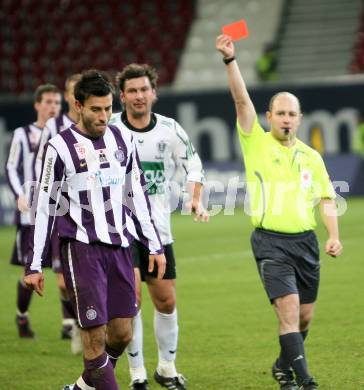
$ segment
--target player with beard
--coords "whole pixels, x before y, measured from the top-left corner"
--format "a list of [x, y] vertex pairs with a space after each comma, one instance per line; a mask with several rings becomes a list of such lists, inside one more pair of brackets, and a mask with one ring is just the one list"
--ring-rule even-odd
[[163, 276], [165, 269], [165, 259], [158, 233], [151, 218], [149, 200], [143, 189], [145, 184], [132, 135], [120, 128], [108, 124], [112, 111], [113, 87], [107, 75], [96, 70], [85, 71], [75, 87], [76, 108], [79, 114], [79, 121], [50, 140], [47, 144], [37, 198], [37, 206], [32, 250], [29, 256], [24, 283], [42, 296], [44, 288], [44, 276], [42, 272], [42, 265], [47, 248], [55, 217], [57, 217], [58, 233], [61, 240], [61, 261], [68, 295], [76, 312], [82, 335], [84, 359], [84, 370], [75, 385], [66, 385], [63, 389], [84, 390], [93, 386], [98, 390], [118, 390], [113, 368], [118, 358], [130, 340], [132, 330], [131, 321], [137, 311], [134, 276], [130, 247], [133, 237], [137, 237], [148, 249], [149, 270], [155, 267], [159, 278]]

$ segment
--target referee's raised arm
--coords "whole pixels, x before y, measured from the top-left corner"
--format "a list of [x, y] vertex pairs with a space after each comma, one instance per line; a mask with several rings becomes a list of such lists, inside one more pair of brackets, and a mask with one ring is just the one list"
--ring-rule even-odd
[[223, 56], [223, 62], [225, 63], [227, 72], [230, 90], [235, 104], [237, 117], [241, 128], [243, 129], [245, 133], [250, 133], [256, 116], [255, 108], [251, 100], [237, 62], [235, 58], [235, 49], [231, 37], [227, 35], [219, 35], [216, 39], [216, 48]]

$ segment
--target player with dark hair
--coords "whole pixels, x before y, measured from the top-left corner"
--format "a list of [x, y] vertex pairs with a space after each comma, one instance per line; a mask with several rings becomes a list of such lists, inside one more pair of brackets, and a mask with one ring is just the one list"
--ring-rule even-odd
[[[6, 165], [6, 174], [8, 183], [16, 199], [17, 207], [15, 222], [17, 226], [16, 239], [12, 256], [11, 263], [17, 265], [25, 265], [30, 242], [31, 219], [30, 206], [32, 193], [34, 189], [33, 185], [35, 180], [34, 173], [34, 156], [38, 146], [42, 130], [47, 120], [52, 117], [56, 117], [59, 113], [61, 108], [61, 92], [55, 85], [49, 84], [43, 84], [38, 87], [34, 94], [34, 107], [37, 114], [36, 122], [17, 128], [14, 132]], [[30, 338], [34, 338], [34, 333], [30, 325], [28, 313], [32, 295], [32, 291], [26, 288], [22, 280], [19, 280], [17, 286], [17, 309], [16, 322], [18, 329], [19, 337]]]
[[250, 198], [252, 221], [255, 228], [251, 238], [252, 247], [261, 279], [278, 318], [281, 352], [272, 369], [273, 376], [278, 382], [282, 390], [313, 390], [319, 387], [308, 370], [304, 347], [304, 343], [312, 318], [319, 285], [320, 268], [318, 243], [314, 231], [316, 224], [314, 213], [315, 205], [319, 204], [322, 218], [328, 232], [328, 239], [325, 246], [325, 252], [332, 257], [338, 256], [342, 250], [339, 235], [334, 190], [329, 178], [322, 158], [319, 153], [299, 140], [296, 135], [302, 116], [299, 100], [293, 95], [287, 92], [280, 92], [273, 97], [266, 115], [271, 127], [270, 132], [264, 132], [258, 121], [256, 112], [234, 56], [235, 49], [231, 38], [226, 35], [219, 35], [216, 41], [216, 46], [223, 56], [231, 92], [235, 105], [237, 117], [237, 128], [245, 164], [248, 190]]
[[28, 259], [25, 283], [39, 294], [43, 295], [44, 281], [42, 263], [56, 214], [58, 232], [61, 242], [61, 262], [68, 294], [71, 300], [81, 328], [84, 357], [84, 372], [74, 385], [66, 385], [65, 389], [89, 389], [92, 385], [98, 390], [114, 390], [118, 389], [113, 369], [119, 356], [130, 340], [132, 333], [131, 321], [137, 310], [133, 267], [129, 245], [133, 237], [137, 237], [149, 250], [149, 270], [156, 268], [158, 277], [162, 277], [165, 270], [165, 258], [160, 240], [151, 218], [149, 200], [143, 189], [144, 183], [132, 134], [108, 123], [112, 112], [113, 86], [106, 74], [95, 70], [85, 71], [75, 87], [76, 106], [80, 117], [78, 122], [51, 139], [47, 144], [37, 198], [37, 208], [34, 232], [34, 247]]
[[[82, 342], [76, 316], [73, 310], [71, 302], [68, 298], [60, 260], [60, 242], [58, 236], [58, 232], [55, 224], [51, 238], [52, 269], [56, 274], [57, 280], [57, 284], [59, 288], [63, 319], [62, 320], [62, 328], [61, 335], [62, 339], [71, 339], [71, 353], [77, 354], [82, 352]], [[59, 114], [59, 116], [50, 118], [46, 123], [42, 131], [36, 158], [35, 161], [35, 168], [36, 180], [39, 181], [41, 170], [42, 161], [44, 153], [44, 148], [49, 140], [65, 129], [78, 122], [79, 116], [75, 103], [74, 90], [75, 84], [82, 78], [79, 72], [68, 77], [65, 82], [64, 98], [68, 105], [68, 112]]]
[[[156, 273], [148, 273], [148, 251], [137, 239], [132, 246], [138, 305], [141, 306], [141, 281], [145, 281], [155, 308], [154, 317], [154, 328], [158, 349], [158, 363], [154, 376], [157, 383], [169, 389], [185, 389], [185, 378], [176, 371], [175, 363], [177, 350], [178, 328], [176, 304], [176, 264], [172, 245], [173, 241], [170, 219], [170, 182], [177, 166], [184, 174], [191, 199], [191, 209], [196, 215], [195, 220], [208, 221], [208, 216], [201, 204], [201, 192], [204, 175], [200, 159], [185, 131], [175, 120], [152, 112], [152, 108], [157, 98], [156, 93], [158, 76], [156, 70], [147, 64], [128, 64], [117, 76], [121, 102], [124, 109], [123, 113], [113, 114], [110, 123], [115, 123], [126, 131], [130, 131], [135, 139], [143, 171], [147, 182], [152, 214], [162, 241], [167, 261], [166, 272], [162, 280], [156, 278]], [[140, 309], [133, 321], [133, 340], [127, 347], [132, 389], [148, 389], [148, 384], [143, 355], [143, 327]]]

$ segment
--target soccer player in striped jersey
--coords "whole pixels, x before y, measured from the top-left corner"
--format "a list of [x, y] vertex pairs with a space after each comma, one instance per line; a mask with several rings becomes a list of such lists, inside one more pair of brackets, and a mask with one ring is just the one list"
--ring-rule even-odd
[[[77, 320], [70, 301], [68, 298], [62, 271], [60, 259], [60, 243], [57, 230], [53, 229], [51, 238], [52, 268], [56, 275], [58, 285], [60, 292], [60, 296], [62, 311], [62, 324], [61, 339], [71, 339], [71, 353], [77, 354], [82, 352], [82, 342], [79, 329], [77, 324]], [[59, 116], [50, 118], [46, 123], [42, 131], [35, 161], [35, 168], [36, 180], [39, 181], [43, 156], [45, 146], [50, 139], [65, 129], [78, 122], [79, 116], [75, 105], [74, 90], [74, 86], [81, 79], [81, 74], [77, 73], [68, 77], [65, 82], [64, 100], [68, 103], [68, 112], [59, 114]]]
[[[16, 239], [12, 256], [11, 263], [17, 265], [25, 265], [30, 242], [31, 216], [29, 208], [35, 179], [34, 174], [34, 154], [37, 149], [42, 130], [47, 120], [52, 117], [56, 117], [59, 113], [61, 108], [61, 94], [59, 89], [55, 85], [49, 84], [42, 84], [36, 90], [34, 96], [34, 107], [37, 113], [37, 118], [35, 122], [25, 126], [17, 128], [14, 132], [10, 147], [9, 155], [6, 164], [6, 174], [8, 183], [16, 199], [17, 207], [15, 221], [17, 227], [16, 234]], [[25, 287], [22, 280], [19, 280], [17, 286], [17, 309], [16, 322], [18, 329], [19, 337], [34, 338], [34, 333], [31, 328], [28, 316], [28, 309], [30, 305], [32, 295], [32, 291]]]
[[64, 388], [76, 390], [88, 389], [92, 386], [99, 390], [118, 390], [113, 368], [119, 356], [131, 339], [132, 331], [131, 321], [137, 310], [134, 275], [129, 244], [134, 237], [143, 242], [149, 251], [149, 270], [156, 269], [159, 278], [163, 277], [165, 270], [165, 257], [160, 239], [151, 217], [149, 200], [144, 190], [145, 182], [140, 166], [135, 144], [131, 132], [108, 124], [112, 111], [113, 86], [105, 74], [96, 70], [83, 72], [81, 80], [75, 86], [76, 105], [80, 116], [78, 123], [63, 131], [49, 141], [46, 150], [37, 197], [37, 207], [34, 230], [33, 247], [28, 260], [24, 282], [39, 294], [43, 295], [44, 281], [42, 266], [55, 217], [61, 242], [61, 260], [67, 290], [81, 327], [84, 356], [84, 371], [75, 384]]
[[[178, 334], [175, 281], [176, 277], [176, 267], [172, 244], [173, 240], [170, 218], [170, 182], [177, 166], [183, 171], [191, 196], [191, 208], [196, 214], [196, 220], [207, 221], [208, 215], [201, 205], [200, 196], [204, 176], [201, 161], [185, 131], [175, 120], [152, 112], [152, 106], [156, 100], [157, 74], [154, 68], [147, 65], [129, 64], [118, 74], [121, 102], [124, 108], [123, 113], [113, 114], [111, 121], [126, 130], [130, 130], [135, 139], [143, 171], [147, 181], [153, 217], [160, 235], [165, 251], [167, 262], [166, 272], [162, 281], [156, 278], [156, 273], [148, 273], [148, 262], [147, 249], [137, 239], [133, 244], [133, 257], [137, 290], [138, 306], [141, 306], [141, 280], [146, 282], [155, 307], [154, 318], [154, 328], [158, 349], [158, 364], [153, 377], [162, 386], [171, 389], [185, 389], [185, 378], [177, 372], [175, 365]], [[143, 355], [143, 327], [140, 309], [133, 322], [133, 340], [127, 347], [132, 389], [148, 389], [148, 384]]]

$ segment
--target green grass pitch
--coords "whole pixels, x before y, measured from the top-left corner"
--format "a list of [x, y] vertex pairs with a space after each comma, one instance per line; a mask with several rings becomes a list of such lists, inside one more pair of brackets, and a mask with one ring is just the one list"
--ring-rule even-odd
[[[174, 215], [175, 250], [178, 264], [177, 293], [180, 333], [177, 367], [187, 378], [189, 390], [279, 389], [270, 376], [270, 367], [278, 352], [277, 326], [275, 317], [262, 288], [250, 248], [249, 237], [252, 229], [248, 217], [239, 209], [234, 216], [216, 215], [208, 225], [195, 224], [189, 216]], [[349, 200], [347, 212], [340, 218], [341, 236], [344, 247], [344, 254], [339, 259], [332, 259], [322, 253], [322, 275], [320, 292], [313, 324], [306, 342], [306, 351], [311, 372], [315, 375], [323, 390], [352, 390], [364, 389], [364, 340], [363, 336], [364, 312], [363, 306], [364, 254], [364, 198], [357, 198]], [[61, 311], [54, 274], [46, 270], [46, 289], [44, 298], [34, 296], [30, 311], [32, 323], [38, 337], [34, 340], [18, 340], [14, 321], [15, 313], [15, 288], [21, 269], [7, 264], [14, 238], [14, 228], [0, 228], [0, 389], [25, 390], [59, 390], [67, 383], [72, 383], [82, 371], [82, 357], [71, 355], [68, 342], [60, 340]], [[145, 332], [145, 358], [152, 390], [157, 388], [151, 377], [157, 361], [157, 355], [152, 326], [153, 310], [145, 288], [144, 291], [143, 313]], [[121, 357], [117, 367], [117, 377], [122, 389], [127, 389], [129, 379], [126, 357]], [[322, 225], [317, 230], [322, 249], [326, 235]]]

